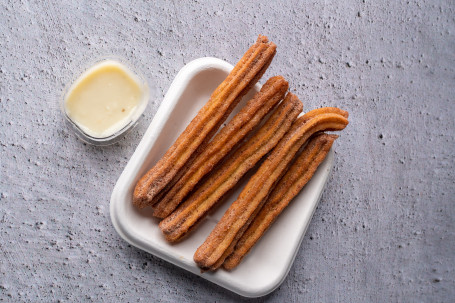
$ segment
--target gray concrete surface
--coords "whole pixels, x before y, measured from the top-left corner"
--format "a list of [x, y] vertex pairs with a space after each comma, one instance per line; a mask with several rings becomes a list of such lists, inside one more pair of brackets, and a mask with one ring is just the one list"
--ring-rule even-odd
[[[132, 302], [249, 301], [129, 245], [116, 234], [109, 217], [109, 200], [113, 186], [148, 126], [174, 76], [184, 64], [198, 57], [213, 56], [235, 63], [260, 32], [267, 35], [278, 45], [278, 53], [265, 77], [282, 73], [289, 81], [293, 91], [301, 97], [307, 109], [331, 105], [349, 110], [351, 123], [335, 144], [336, 155], [335, 166], [315, 215], [287, 279], [276, 291], [258, 301], [281, 302], [453, 302], [455, 298], [455, 122], [455, 3], [451, 1], [287, 1], [283, 3], [260, 1], [195, 2], [89, 1], [1, 1], [0, 12], [0, 302], [60, 301]], [[59, 108], [59, 97], [64, 87], [80, 65], [104, 54], [116, 54], [127, 58], [139, 66], [154, 88], [151, 102], [140, 124], [120, 144], [101, 148], [84, 145], [66, 126]]]

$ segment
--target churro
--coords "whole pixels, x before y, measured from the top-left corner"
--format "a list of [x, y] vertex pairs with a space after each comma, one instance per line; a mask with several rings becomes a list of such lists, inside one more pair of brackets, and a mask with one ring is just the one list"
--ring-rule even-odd
[[175, 242], [179, 240], [189, 232], [229, 190], [235, 186], [244, 174], [256, 165], [256, 163], [274, 147], [291, 127], [296, 118], [302, 110], [302, 103], [294, 94], [288, 93], [284, 99], [261, 128], [245, 143], [226, 161], [214, 171], [212, 175], [183, 203], [169, 216], [160, 222], [160, 227], [167, 240], [171, 242]]
[[261, 77], [271, 62], [276, 52], [276, 45], [268, 41], [267, 37], [260, 35], [254, 45], [249, 49], [227, 77], [214, 92], [209, 100], [203, 107], [161, 159], [138, 181], [133, 194], [133, 204], [140, 208], [154, 204], [158, 195], [162, 196], [165, 191], [181, 177], [195, 158], [197, 154], [201, 152], [240, 100]]
[[261, 89], [241, 110], [238, 114], [234, 116], [228, 124], [220, 130], [204, 151], [194, 160], [189, 169], [154, 206], [154, 210], [153, 215], [160, 218], [165, 218], [172, 212], [193, 189], [202, 178], [206, 175], [232, 150], [243, 140], [284, 97], [288, 88], [288, 82], [281, 76], [277, 76], [271, 78], [263, 85]]
[[284, 173], [297, 152], [310, 137], [316, 133], [327, 129], [334, 130], [342, 130], [347, 126], [348, 121], [343, 115], [332, 113], [324, 113], [313, 117], [309, 119], [302, 116], [295, 121], [290, 131], [284, 136], [259, 168], [257, 172], [252, 176], [240, 194], [238, 198], [229, 208], [204, 242], [197, 250], [194, 256], [194, 260], [199, 267], [206, 270], [214, 270], [223, 263], [225, 258], [232, 253], [237, 242], [240, 238], [245, 230], [265, 201], [268, 195]]
[[267, 199], [259, 213], [255, 218], [237, 243], [232, 254], [230, 254], [223, 264], [224, 269], [231, 270], [236, 267], [249, 252], [254, 245], [259, 240], [272, 224], [279, 215], [308, 182], [312, 177], [328, 153], [333, 143], [338, 136], [321, 133], [312, 137], [301, 153], [280, 180]]
[[341, 109], [336, 107], [323, 107], [321, 108], [320, 108], [312, 110], [311, 111], [304, 114], [303, 118], [305, 122], [318, 115], [329, 113], [332, 113], [341, 115], [346, 118], [348, 118], [349, 115], [347, 111]]

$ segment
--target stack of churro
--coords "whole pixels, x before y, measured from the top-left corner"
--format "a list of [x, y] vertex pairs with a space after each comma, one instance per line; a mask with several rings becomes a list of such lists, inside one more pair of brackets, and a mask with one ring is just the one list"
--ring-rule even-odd
[[239, 180], [263, 158], [278, 142], [290, 128], [293, 121], [295, 120], [302, 109], [302, 104], [295, 95], [288, 93], [285, 99], [258, 131], [234, 153], [231, 157], [215, 170], [211, 176], [174, 212], [160, 223], [160, 227], [168, 241], [175, 242], [179, 240], [189, 232], [201, 219], [205, 217], [213, 206], [224, 197], [225, 194], [237, 184]]
[[242, 98], [257, 82], [262, 76], [270, 64], [276, 52], [276, 45], [268, 41], [267, 37], [259, 36], [256, 43], [248, 50], [224, 81], [216, 89], [209, 100], [156, 165], [151, 169], [140, 179], [135, 188], [133, 198], [133, 204], [140, 208], [155, 204], [180, 177], [186, 172], [196, 156], [203, 151], [209, 141]]
[[225, 213], [206, 240], [197, 250], [194, 256], [194, 260], [201, 268], [209, 270], [214, 270], [221, 266], [226, 258], [233, 252], [237, 243], [250, 224], [254, 219], [266, 201], [269, 194], [274, 187], [286, 171], [289, 165], [298, 151], [307, 141], [311, 136], [319, 132], [329, 130], [342, 130], [348, 125], [347, 112], [344, 116], [337, 113], [327, 113], [316, 115], [310, 112], [299, 118], [293, 123], [292, 127], [280, 141], [256, 172], [250, 179], [240, 194], [238, 198], [229, 208]]
[[236, 267], [285, 208], [311, 178], [326, 156], [337, 136], [323, 133], [327, 131], [340, 131], [348, 125], [348, 112], [334, 107], [327, 107], [313, 110], [298, 118], [303, 108], [301, 101], [293, 93], [287, 93], [289, 83], [281, 76], [271, 77], [246, 105], [211, 139], [240, 100], [260, 78], [272, 61], [277, 47], [264, 36], [259, 36], [258, 40], [245, 54], [229, 75], [214, 92], [209, 100], [156, 165], [139, 180], [134, 191], [133, 202], [137, 207], [153, 206], [153, 216], [164, 219], [158, 224], [168, 242], [177, 242], [190, 234], [207, 215], [238, 183], [243, 176], [263, 160], [259, 167], [249, 180], [237, 199], [228, 209], [202, 245], [195, 251], [194, 260], [202, 270], [215, 270], [221, 267], [230, 270]]
[[223, 263], [224, 268], [230, 270], [237, 266], [254, 245], [258, 241], [293, 198], [298, 194], [303, 187], [311, 178], [328, 153], [334, 141], [339, 136], [322, 133], [316, 135], [309, 141], [307, 145], [275, 187], [270, 194], [259, 213], [248, 227], [245, 232], [235, 246], [234, 250]]
[[246, 105], [217, 135], [205, 150], [198, 157], [187, 172], [183, 176], [164, 196], [155, 206], [154, 215], [160, 218], [165, 218], [177, 207], [186, 196], [207, 173], [221, 160], [245, 138], [262, 120], [283, 98], [288, 88], [288, 83], [283, 77], [279, 76], [269, 79], [262, 88]]

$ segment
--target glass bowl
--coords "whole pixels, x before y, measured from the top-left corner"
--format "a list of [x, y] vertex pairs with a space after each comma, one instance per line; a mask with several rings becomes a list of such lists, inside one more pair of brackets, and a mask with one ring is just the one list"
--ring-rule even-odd
[[[60, 107], [66, 121], [69, 126], [80, 139], [87, 143], [98, 146], [104, 146], [114, 144], [123, 138], [126, 133], [136, 126], [149, 102], [150, 96], [150, 89], [147, 81], [138, 68], [133, 67], [133, 65], [126, 60], [117, 56], [106, 56], [84, 64], [78, 72], [73, 75], [69, 84], [65, 86], [64, 90], [60, 99]], [[105, 136], [99, 137], [92, 135], [87, 131], [84, 131], [84, 127], [80, 125], [70, 117], [67, 111], [66, 102], [69, 93], [88, 75], [104, 64], [110, 62], [119, 66], [138, 84], [142, 93], [139, 99], [139, 103], [134, 108], [129, 115], [123, 122], [113, 133]]]

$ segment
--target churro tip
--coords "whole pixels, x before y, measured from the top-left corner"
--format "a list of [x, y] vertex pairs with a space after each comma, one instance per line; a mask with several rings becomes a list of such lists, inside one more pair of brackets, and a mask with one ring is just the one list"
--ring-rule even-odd
[[145, 201], [144, 203], [144, 198], [142, 196], [134, 195], [133, 197], [133, 201], [132, 201], [134, 206], [140, 209], [144, 208], [146, 205]]
[[269, 41], [267, 36], [260, 34], [259, 33], [257, 40], [257, 42], [266, 43], [270, 42]]
[[285, 78], [281, 75], [275, 75], [277, 76], [273, 76], [269, 78], [270, 79], [266, 81], [269, 81], [273, 80], [278, 81], [283, 81], [287, 82]]

